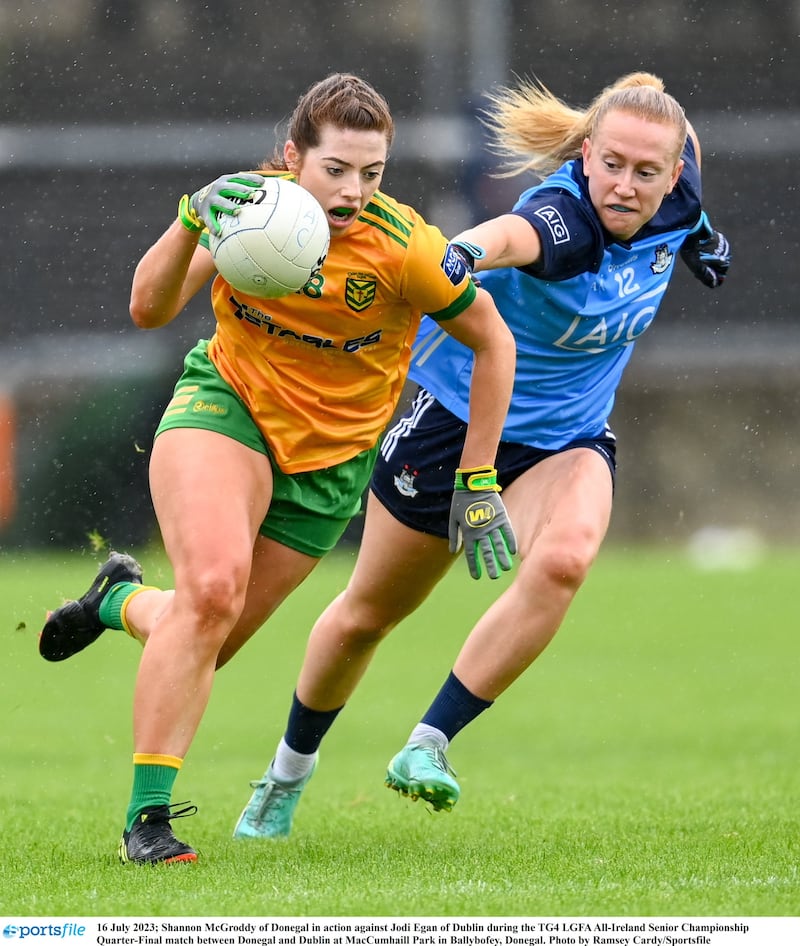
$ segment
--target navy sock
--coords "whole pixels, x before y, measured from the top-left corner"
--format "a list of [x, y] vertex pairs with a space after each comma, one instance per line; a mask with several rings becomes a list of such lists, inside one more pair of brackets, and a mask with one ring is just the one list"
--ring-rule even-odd
[[287, 745], [296, 752], [304, 754], [311, 754], [317, 751], [324, 737], [342, 708], [326, 711], [318, 711], [310, 708], [301, 703], [295, 693], [293, 698], [284, 739]]
[[420, 722], [440, 729], [450, 741], [460, 731], [491, 705], [493, 701], [486, 701], [472, 694], [451, 671], [446, 681]]

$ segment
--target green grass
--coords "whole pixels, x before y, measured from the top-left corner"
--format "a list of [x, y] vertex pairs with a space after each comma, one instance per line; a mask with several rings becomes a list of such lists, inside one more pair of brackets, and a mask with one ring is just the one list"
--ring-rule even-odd
[[[250, 792], [247, 781], [261, 773], [283, 728], [308, 629], [319, 610], [343, 585], [353, 560], [348, 553], [328, 559], [232, 664], [219, 674], [209, 710], [176, 787], [175, 799], [198, 803], [199, 815], [176, 824], [177, 833], [201, 851], [200, 863], [190, 867], [122, 868], [114, 855], [130, 788], [130, 703], [139, 647], [119, 634], [107, 633], [87, 652], [64, 664], [47, 665], [35, 651], [43, 610], [83, 590], [96, 568], [92, 555], [0, 556], [4, 681], [0, 695], [3, 747], [0, 775], [0, 914], [26, 916], [796, 916], [800, 902], [797, 595], [800, 552], [773, 551], [749, 571], [701, 572], [692, 567], [681, 550], [605, 549], [552, 646], [522, 679], [455, 741], [450, 754], [462, 787], [462, 798], [453, 814], [435, 814], [384, 789], [383, 769], [435, 693], [471, 623], [506, 581], [476, 583], [455, 568], [430, 601], [384, 643], [369, 674], [323, 745], [322, 763], [301, 802], [292, 839], [279, 842], [232, 842], [231, 829]], [[142, 551], [148, 582], [170, 582], [161, 553]]]

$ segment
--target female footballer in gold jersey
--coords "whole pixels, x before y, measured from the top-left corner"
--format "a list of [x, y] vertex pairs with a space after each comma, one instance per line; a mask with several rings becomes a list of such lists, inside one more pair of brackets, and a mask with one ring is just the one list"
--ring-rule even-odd
[[[174, 572], [174, 592], [142, 586], [142, 569], [130, 556], [112, 553], [86, 594], [51, 613], [40, 637], [40, 651], [47, 660], [64, 660], [92, 642], [108, 627], [123, 630], [145, 643], [134, 692], [134, 783], [119, 851], [122, 862], [148, 863], [196, 860], [196, 851], [175, 837], [169, 821], [195, 811], [171, 805], [172, 787], [209, 699], [214, 672], [247, 641], [334, 545], [357, 512], [374, 463], [379, 437], [395, 408], [407, 374], [411, 345], [424, 312], [475, 353], [471, 423], [458, 470], [454, 470], [453, 526], [464, 534], [469, 555], [482, 557], [491, 575], [509, 567], [515, 541], [496, 489], [493, 466], [514, 376], [515, 344], [489, 296], [476, 285], [439, 230], [379, 190], [395, 128], [386, 102], [370, 85], [353, 75], [333, 74], [310, 88], [297, 102], [282, 151], [259, 171], [224, 175], [180, 202], [178, 216], [137, 264], [129, 306], [134, 323], [145, 330], [165, 326], [210, 281], [216, 333], [192, 349], [156, 433], [150, 461], [150, 488], [162, 538]], [[216, 272], [207, 244], [221, 214], [234, 214], [267, 174], [290, 176], [314, 195], [326, 212], [332, 239], [323, 271], [298, 293], [267, 301], [237, 292]], [[468, 510], [476, 500], [489, 514], [472, 523]]]

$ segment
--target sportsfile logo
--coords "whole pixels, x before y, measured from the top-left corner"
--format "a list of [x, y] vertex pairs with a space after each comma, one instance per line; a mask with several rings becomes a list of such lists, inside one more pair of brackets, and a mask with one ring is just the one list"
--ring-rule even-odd
[[22, 940], [32, 937], [50, 937], [54, 938], [81, 937], [86, 934], [86, 926], [72, 922], [68, 922], [61, 924], [21, 925], [7, 924], [3, 930], [4, 939], [17, 939]]

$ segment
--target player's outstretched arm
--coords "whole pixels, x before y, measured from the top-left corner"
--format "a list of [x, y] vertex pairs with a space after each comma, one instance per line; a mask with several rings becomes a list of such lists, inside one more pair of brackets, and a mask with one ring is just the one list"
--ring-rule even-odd
[[535, 229], [523, 218], [514, 214], [503, 214], [460, 233], [450, 243], [462, 257], [470, 270], [476, 272], [495, 268], [524, 266], [536, 262], [541, 254], [541, 241]]

